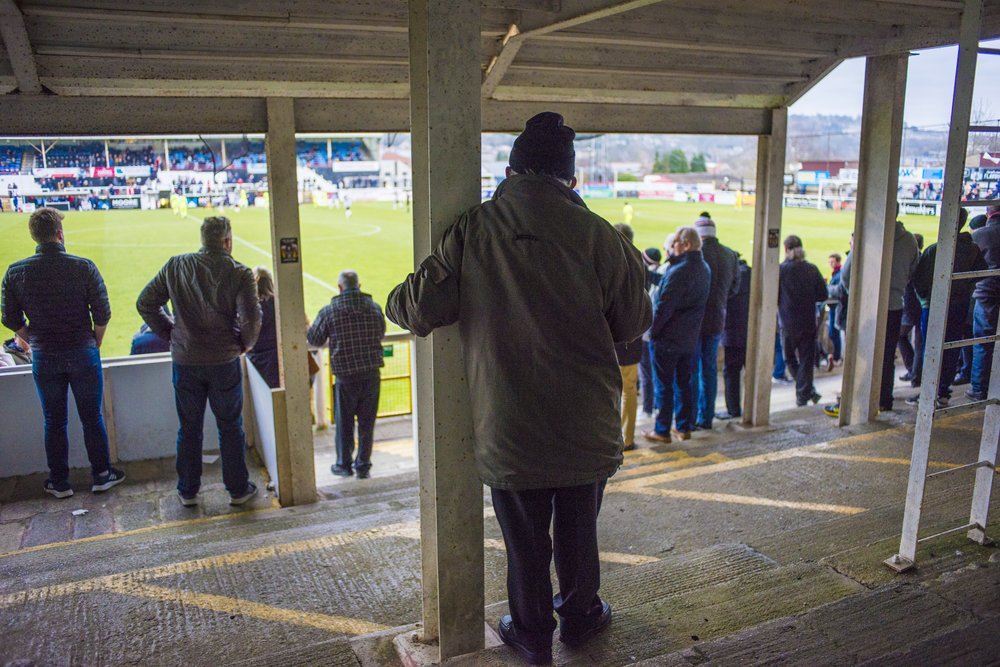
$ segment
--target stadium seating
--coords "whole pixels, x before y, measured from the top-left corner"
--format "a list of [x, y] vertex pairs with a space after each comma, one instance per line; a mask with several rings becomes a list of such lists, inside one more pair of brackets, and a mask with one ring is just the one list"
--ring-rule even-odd
[[0, 174], [14, 174], [19, 173], [21, 165], [22, 153], [22, 148], [15, 146], [5, 146], [0, 146]]

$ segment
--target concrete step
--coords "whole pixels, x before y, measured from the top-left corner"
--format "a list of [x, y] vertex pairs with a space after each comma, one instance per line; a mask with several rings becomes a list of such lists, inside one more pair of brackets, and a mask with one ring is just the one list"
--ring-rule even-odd
[[866, 591], [797, 615], [774, 620], [713, 641], [703, 642], [679, 651], [636, 663], [642, 667], [688, 667], [692, 665], [772, 665], [812, 667], [818, 665], [979, 665], [1000, 664], [1000, 647], [996, 642], [996, 631], [1000, 624], [1000, 561], [983, 565], [975, 565], [922, 584], [904, 581], [872, 591]]

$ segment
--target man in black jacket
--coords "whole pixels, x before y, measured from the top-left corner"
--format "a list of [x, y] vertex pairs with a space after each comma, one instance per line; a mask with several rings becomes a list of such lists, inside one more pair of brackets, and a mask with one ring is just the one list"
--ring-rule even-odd
[[751, 269], [743, 259], [739, 259], [737, 269], [737, 292], [727, 301], [725, 324], [722, 336], [722, 342], [724, 349], [724, 369], [725, 397], [727, 412], [717, 417], [724, 420], [742, 417], [741, 396], [741, 372], [745, 364], [746, 356], [751, 279]]
[[702, 212], [695, 222], [694, 227], [702, 241], [702, 255], [711, 272], [711, 282], [697, 346], [693, 360], [692, 377], [693, 389], [697, 403], [696, 428], [711, 429], [715, 415], [718, 371], [717, 366], [718, 349], [722, 336], [726, 315], [727, 303], [739, 288], [737, 272], [737, 253], [718, 242], [716, 226], [708, 212]]
[[[250, 481], [245, 459], [246, 442], [242, 419], [243, 394], [240, 355], [252, 348], [259, 334], [262, 314], [252, 271], [232, 258], [232, 232], [229, 220], [224, 217], [208, 217], [201, 226], [202, 247], [198, 252], [172, 256], [138, 296], [137, 309], [151, 329], [170, 343], [176, 406], [180, 423], [177, 442], [178, 493], [181, 504], [187, 507], [197, 505], [202, 473], [202, 445], [204, 414], [208, 400], [218, 425], [224, 482], [232, 505], [242, 505], [256, 494], [258, 488]], [[174, 318], [168, 317], [162, 308], [168, 300], [172, 303]]]
[[[945, 341], [960, 340], [971, 300], [976, 284], [973, 280], [952, 280], [951, 285], [945, 335]], [[926, 248], [921, 255], [913, 279], [914, 289], [921, 303], [921, 328], [926, 340], [930, 303], [934, 296], [933, 287], [937, 242]], [[952, 269], [953, 273], [985, 270], [987, 265], [971, 234], [962, 231], [968, 219], [968, 211], [961, 207], [957, 221], [958, 232]], [[960, 356], [960, 349], [943, 350], [936, 403], [938, 407], [947, 406], [951, 395], [951, 389]], [[916, 405], [919, 401], [919, 395], [906, 400], [907, 404]]]
[[783, 353], [788, 367], [796, 382], [796, 404], [804, 407], [810, 400], [815, 404], [820, 397], [813, 387], [813, 378], [816, 349], [817, 321], [817, 303], [824, 302], [828, 296], [826, 283], [816, 266], [806, 261], [801, 239], [797, 236], [791, 235], [784, 240], [786, 259], [779, 267], [779, 316]]
[[29, 218], [29, 230], [37, 245], [36, 254], [10, 265], [3, 279], [0, 306], [2, 323], [31, 345], [33, 377], [40, 397], [44, 419], [44, 438], [49, 474], [44, 486], [46, 492], [58, 498], [70, 497], [74, 494], [68, 479], [67, 389], [72, 388], [83, 431], [93, 478], [92, 492], [104, 492], [125, 479], [124, 472], [110, 466], [108, 437], [102, 413], [103, 375], [99, 351], [111, 314], [107, 292], [102, 276], [92, 261], [66, 253], [61, 212], [51, 208], [39, 208]]

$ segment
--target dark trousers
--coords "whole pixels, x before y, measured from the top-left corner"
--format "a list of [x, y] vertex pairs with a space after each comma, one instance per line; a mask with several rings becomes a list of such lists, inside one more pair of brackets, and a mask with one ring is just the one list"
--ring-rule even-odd
[[803, 405], [811, 399], [814, 393], [813, 380], [816, 349], [816, 329], [801, 331], [788, 331], [782, 330], [781, 336], [784, 360], [789, 372], [795, 378], [797, 404]]
[[697, 402], [696, 424], [711, 429], [715, 414], [715, 407], [717, 396], [718, 370], [717, 365], [718, 349], [721, 339], [721, 334], [701, 334], [698, 339], [698, 345], [693, 356], [692, 381], [693, 392]]
[[199, 492], [202, 472], [203, 431], [206, 402], [211, 408], [217, 424], [224, 485], [230, 495], [239, 495], [246, 491], [249, 479], [245, 458], [246, 442], [242, 418], [243, 398], [241, 365], [238, 358], [231, 362], [215, 365], [195, 365], [173, 364], [173, 381], [176, 407], [180, 424], [177, 440], [177, 458], [178, 492], [189, 497]]
[[[973, 349], [973, 361], [971, 379], [971, 390], [983, 394], [988, 393], [995, 344], [976, 345]], [[978, 337], [995, 335], [1000, 311], [1000, 303], [977, 300], [975, 306], [973, 318], [973, 336]]]
[[[951, 398], [951, 387], [959, 361], [960, 355], [959, 349], [944, 350], [942, 357], [937, 396], [941, 398]], [[963, 304], [957, 304], [951, 303], [946, 321], [945, 336], [946, 341], [960, 340], [967, 313], [967, 306]], [[926, 341], [929, 313], [929, 308], [923, 308], [921, 315], [921, 327], [924, 341]]]
[[650, 345], [645, 342], [642, 345], [642, 355], [639, 365], [639, 377], [642, 396], [642, 408], [644, 413], [651, 414], [654, 409], [654, 384], [650, 349]]
[[[602, 604], [598, 592], [600, 585], [600, 572], [597, 535], [597, 521], [606, 481], [570, 487], [513, 491], [491, 488], [493, 507], [504, 538], [507, 552], [507, 580], [509, 605], [514, 627], [536, 645], [549, 645], [556, 625], [553, 609], [562, 617], [578, 619], [601, 614]], [[560, 593], [553, 599], [549, 567], [553, 557]]]
[[725, 398], [727, 410], [730, 416], [736, 417], [741, 416], [741, 374], [746, 358], [746, 347], [740, 346], [724, 346], [724, 372]]
[[[334, 385], [337, 458], [337, 466], [346, 469], [354, 468], [360, 471], [368, 470], [371, 466], [374, 428], [377, 412], [380, 393], [380, 373], [378, 368], [349, 376], [338, 376]], [[355, 441], [355, 418], [357, 419], [358, 441], [358, 449], [356, 458], [354, 457]]]
[[692, 353], [672, 350], [654, 341], [652, 345], [653, 357], [652, 361], [656, 382], [656, 393], [655, 402], [657, 410], [655, 421], [655, 430], [662, 435], [670, 435], [671, 427], [676, 411], [676, 428], [680, 431], [692, 431], [695, 413], [694, 395], [691, 381], [692, 367]]
[[883, 410], [891, 410], [893, 406], [893, 393], [895, 374], [895, 352], [899, 339], [903, 310], [888, 310], [886, 321], [886, 329], [883, 352], [879, 406]]
[[71, 350], [46, 351], [34, 350], [32, 357], [32, 371], [44, 418], [44, 442], [49, 470], [49, 480], [58, 487], [68, 483], [68, 388], [72, 390], [78, 414], [83, 428], [84, 441], [94, 478], [110, 469], [108, 437], [102, 413], [103, 375], [98, 347]]

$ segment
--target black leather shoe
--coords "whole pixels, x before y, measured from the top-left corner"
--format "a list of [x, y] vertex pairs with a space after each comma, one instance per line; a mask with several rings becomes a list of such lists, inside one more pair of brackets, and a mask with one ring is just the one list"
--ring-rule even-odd
[[526, 661], [531, 664], [540, 665], [550, 664], [552, 660], [551, 638], [547, 646], [533, 645], [523, 637], [519, 636], [514, 626], [510, 615], [504, 615], [498, 625], [498, 633], [503, 643], [511, 647]]
[[579, 646], [585, 643], [606, 629], [611, 622], [612, 612], [610, 605], [602, 600], [602, 612], [598, 615], [582, 619], [561, 617], [560, 641], [572, 647]]
[[365, 468], [356, 468], [356, 475], [358, 479], [369, 479], [370, 475], [369, 469]]
[[331, 467], [331, 471], [333, 475], [348, 477], [353, 475], [353, 472], [351, 468], [342, 467], [334, 463]]

